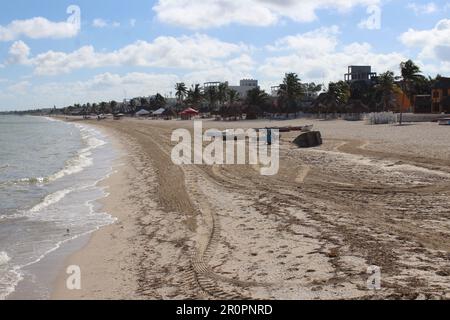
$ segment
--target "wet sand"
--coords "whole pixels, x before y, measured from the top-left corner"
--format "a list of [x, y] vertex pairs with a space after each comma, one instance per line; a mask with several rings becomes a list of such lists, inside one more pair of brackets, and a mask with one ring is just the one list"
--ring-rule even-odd
[[[296, 133], [282, 134], [280, 150], [280, 170], [276, 176], [261, 176], [257, 166], [242, 165], [220, 166], [175, 166], [169, 156], [174, 145], [170, 140], [173, 129], [181, 127], [192, 129], [192, 122], [125, 119], [121, 121], [87, 121], [110, 133], [124, 151], [115, 175], [104, 182], [109, 188], [110, 195], [104, 202], [106, 211], [118, 218], [117, 223], [95, 232], [87, 245], [68, 259], [65, 265], [80, 265], [82, 272], [82, 291], [68, 291], [65, 286], [66, 273], [61, 273], [52, 297], [58, 299], [369, 299], [377, 298], [406, 299], [450, 299], [450, 151], [449, 128], [432, 123], [413, 124], [400, 127], [391, 125], [368, 126], [361, 122], [300, 120], [278, 121], [204, 122], [204, 127], [217, 129], [314, 124], [324, 137], [324, 146], [310, 149], [298, 149], [291, 144]], [[372, 265], [381, 267], [381, 291], [367, 290], [367, 268]]]

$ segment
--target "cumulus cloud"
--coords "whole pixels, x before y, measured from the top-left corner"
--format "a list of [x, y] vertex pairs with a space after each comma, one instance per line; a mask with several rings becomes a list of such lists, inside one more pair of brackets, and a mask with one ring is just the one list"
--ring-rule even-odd
[[[205, 35], [196, 34], [192, 36], [172, 37], [163, 36], [156, 38], [153, 42], [139, 41], [112, 52], [100, 52], [95, 50], [93, 46], [84, 46], [73, 52], [69, 53], [50, 51], [39, 54], [26, 60], [28, 64], [34, 66], [36, 75], [56, 75], [70, 72], [77, 69], [119, 66], [132, 66], [189, 69], [204, 69], [220, 66], [226, 58], [232, 58], [249, 50], [246, 45], [224, 42]], [[25, 59], [18, 59], [18, 54], [14, 54], [12, 58], [19, 63], [23, 63]], [[24, 57], [28, 57], [29, 52]]]
[[[258, 69], [265, 79], [271, 79], [278, 78], [286, 72], [297, 72], [304, 81], [314, 81], [318, 83], [327, 83], [331, 81], [343, 80], [345, 71], [349, 65], [372, 65], [374, 70], [380, 73], [389, 70], [397, 71], [400, 62], [406, 60], [405, 56], [400, 53], [395, 52], [389, 53], [376, 53], [369, 43], [352, 43], [345, 45], [340, 44], [339, 37], [339, 33], [337, 27], [322, 28], [288, 38], [279, 39], [273, 47], [284, 47], [286, 52], [277, 56], [267, 58]], [[316, 35], [316, 38], [311, 35]]]
[[411, 10], [417, 15], [427, 14], [431, 14], [436, 12], [438, 11], [438, 7], [434, 2], [430, 2], [425, 4], [420, 4], [413, 2], [414, 3], [409, 3], [407, 6], [407, 8]]
[[109, 22], [105, 20], [100, 18], [93, 19], [92, 26], [96, 28], [100, 28], [113, 27], [113, 28], [120, 27], [120, 23], [118, 22]]
[[342, 12], [347, 11], [356, 6], [368, 6], [380, 3], [380, 0], [304, 0], [300, 1], [288, 0], [243, 0], [239, 1], [229, 0], [212, 0], [208, 1], [192, 0], [159, 0], [153, 9], [156, 13], [159, 20], [171, 24], [194, 29], [201, 29], [224, 26], [234, 23], [243, 25], [260, 26], [268, 26], [278, 23], [281, 18], [285, 17], [298, 22], [310, 22], [317, 19], [316, 11], [323, 9], [336, 10]]
[[97, 75], [85, 81], [64, 82], [53, 82], [34, 85], [27, 81], [22, 81], [9, 86], [3, 92], [0, 92], [0, 108], [11, 108], [11, 106], [25, 109], [29, 108], [46, 107], [55, 105], [59, 107], [63, 107], [77, 103], [97, 102], [114, 100], [118, 101], [122, 101], [126, 92], [129, 97], [140, 96], [147, 96], [156, 92], [167, 93], [167, 88], [172, 88], [174, 84], [180, 81], [179, 76], [172, 74], [140, 73], [135, 72], [122, 75], [111, 73], [105, 73]]
[[70, 6], [66, 12], [72, 15], [65, 22], [54, 22], [42, 17], [36, 17], [26, 20], [15, 20], [5, 26], [0, 26], [0, 41], [12, 41], [23, 36], [33, 39], [53, 38], [54, 39], [70, 38], [76, 36], [80, 29], [80, 12], [78, 7], [74, 6]]
[[446, 61], [450, 62], [450, 19], [444, 19], [439, 21], [434, 28], [426, 30], [420, 30], [410, 29], [401, 35], [400, 38], [401, 42], [407, 46], [412, 47], [416, 47], [421, 49], [419, 56], [420, 59], [436, 59], [439, 61]]
[[29, 46], [22, 41], [17, 41], [12, 44], [12, 45], [9, 50], [9, 55], [7, 61], [8, 64], [28, 64], [29, 62], [30, 49]]
[[339, 33], [339, 26], [333, 26], [331, 27], [325, 27], [301, 34], [293, 35], [284, 37], [276, 41], [274, 45], [270, 45], [266, 47], [269, 51], [295, 50], [301, 52], [305, 55], [309, 55], [316, 56], [326, 52], [330, 52], [334, 50], [338, 42], [337, 36]]

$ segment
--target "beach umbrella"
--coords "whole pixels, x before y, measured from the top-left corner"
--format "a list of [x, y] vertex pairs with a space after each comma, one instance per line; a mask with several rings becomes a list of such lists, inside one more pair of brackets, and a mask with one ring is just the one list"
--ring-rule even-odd
[[150, 112], [144, 109], [139, 110], [141, 111], [136, 112], [136, 116], [147, 116], [151, 113]]
[[198, 115], [199, 113], [198, 111], [192, 108], [188, 108], [181, 112], [181, 115], [192, 115], [190, 116]]
[[160, 116], [164, 114], [162, 113], [164, 113], [166, 109], [162, 108], [161, 108], [157, 110], [152, 113], [153, 116]]

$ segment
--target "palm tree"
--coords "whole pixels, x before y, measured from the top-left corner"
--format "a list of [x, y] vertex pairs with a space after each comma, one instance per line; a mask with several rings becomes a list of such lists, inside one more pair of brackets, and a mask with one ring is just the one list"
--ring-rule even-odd
[[303, 93], [308, 92], [308, 93], [312, 93], [316, 94], [322, 91], [323, 87], [321, 84], [317, 84], [313, 82], [309, 83], [302, 84], [303, 89]]
[[131, 98], [130, 105], [129, 113], [133, 113], [134, 114], [137, 110], [137, 99], [132, 99]]
[[187, 102], [193, 106], [198, 108], [203, 99], [203, 96], [202, 91], [199, 84], [197, 84], [190, 87], [192, 88], [188, 90], [187, 95]]
[[337, 104], [338, 105], [342, 105], [348, 102], [351, 93], [350, 92], [350, 88], [347, 82], [343, 81], [339, 81], [334, 83], [333, 82], [329, 83], [328, 94], [330, 94], [335, 100]]
[[298, 105], [298, 101], [304, 94], [304, 87], [302, 84], [300, 79], [297, 74], [293, 73], [287, 73], [278, 91], [279, 103], [285, 111], [287, 115], [292, 112], [296, 112]]
[[420, 68], [411, 60], [401, 63], [400, 66], [402, 82], [402, 89], [404, 93], [402, 96], [402, 104], [400, 108], [400, 119], [399, 124], [402, 125], [403, 111], [404, 99], [404, 95], [407, 95], [411, 102], [413, 101], [414, 87], [419, 80], [423, 78]]
[[110, 109], [111, 113], [115, 113], [117, 108], [118, 104], [117, 102], [113, 100], [113, 101], [110, 102]]
[[143, 97], [142, 97], [138, 100], [140, 100], [140, 104], [141, 108], [146, 110], [149, 109], [149, 103], [147, 98]]
[[106, 102], [100, 102], [99, 107], [99, 113], [101, 114], [105, 114], [106, 112]]
[[376, 90], [381, 94], [383, 105], [383, 111], [387, 111], [389, 107], [389, 105], [393, 99], [393, 94], [399, 91], [399, 89], [395, 83], [395, 79], [394, 72], [390, 71], [386, 71], [385, 73], [380, 74], [378, 78], [378, 82], [376, 86]]
[[165, 107], [167, 103], [166, 100], [161, 94], [157, 93], [151, 100], [150, 105], [151, 109], [156, 110], [160, 109]]
[[227, 98], [229, 105], [232, 105], [239, 100], [239, 94], [236, 90], [230, 89], [228, 89], [227, 94]]
[[186, 86], [185, 83], [177, 83], [175, 87], [176, 92], [176, 96], [179, 104], [181, 104], [183, 101], [188, 91]]
[[227, 99], [228, 91], [229, 91], [227, 83], [221, 83], [217, 88], [217, 99], [222, 107]]
[[218, 87], [214, 86], [209, 86], [211, 87], [206, 87], [204, 93], [205, 98], [208, 102], [210, 111], [214, 111], [216, 106], [216, 102], [219, 101], [219, 96]]
[[248, 105], [261, 106], [267, 102], [269, 96], [268, 95], [265, 91], [260, 89], [261, 88], [255, 88], [247, 92], [247, 96], [245, 102]]
[[245, 103], [247, 107], [246, 109], [247, 119], [256, 119], [261, 112], [262, 114], [262, 107], [267, 103], [269, 96], [266, 92], [257, 87], [247, 92], [247, 96], [245, 100]]

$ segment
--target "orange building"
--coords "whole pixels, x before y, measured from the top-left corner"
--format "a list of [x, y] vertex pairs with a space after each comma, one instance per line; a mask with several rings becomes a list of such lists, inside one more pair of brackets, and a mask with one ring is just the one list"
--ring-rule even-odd
[[450, 78], [446, 78], [442, 77], [434, 84], [432, 91], [432, 113], [450, 113]]

